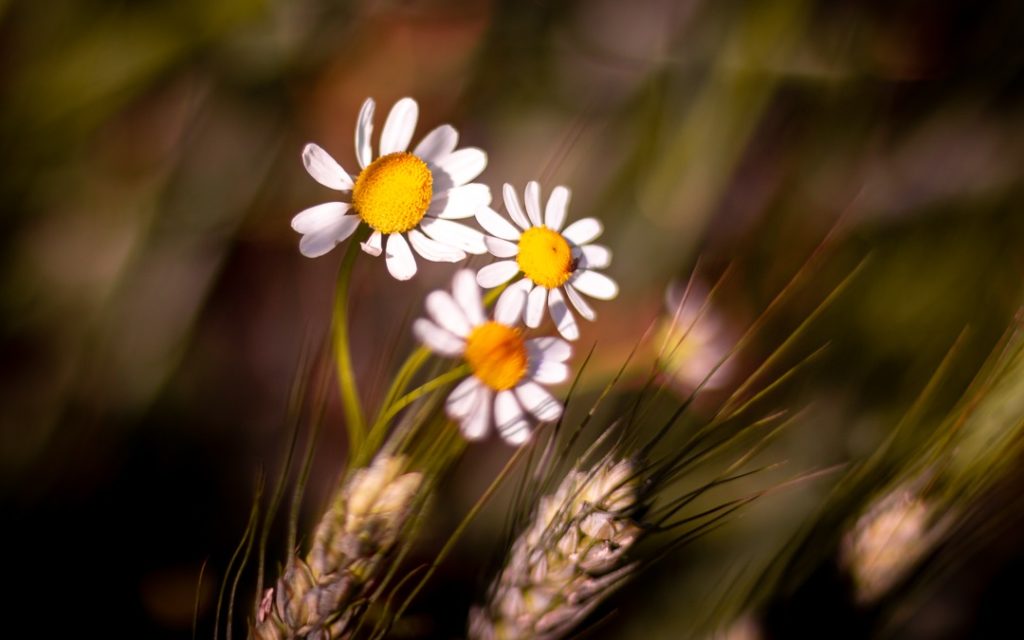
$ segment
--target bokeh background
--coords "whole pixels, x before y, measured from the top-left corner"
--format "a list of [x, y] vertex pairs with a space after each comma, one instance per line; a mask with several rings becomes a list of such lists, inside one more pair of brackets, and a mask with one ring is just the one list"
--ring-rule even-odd
[[[835, 242], [810, 281], [767, 324], [736, 373], [778, 344], [863, 257], [869, 257], [857, 279], [806, 336], [807, 345], [830, 343], [814, 372], [786, 391], [805, 417], [769, 454], [801, 471], [864, 458], [882, 442], [964, 328], [969, 327], [948, 386], [951, 403], [1011, 321], [1021, 302], [1024, 257], [1024, 46], [1024, 7], [1015, 2], [592, 0], [516, 2], [50, 0], [0, 2], [0, 246], [0, 395], [0, 446], [8, 587], [6, 628], [24, 625], [45, 636], [93, 630], [105, 637], [186, 637], [197, 606], [200, 636], [212, 629], [217, 584], [248, 517], [257, 472], [278, 467], [287, 441], [288, 395], [304, 351], [315, 351], [324, 340], [339, 252], [311, 261], [300, 256], [289, 218], [329, 195], [305, 174], [298, 156], [304, 143], [315, 140], [351, 169], [356, 111], [368, 95], [383, 109], [406, 94], [420, 102], [418, 135], [445, 121], [490, 155], [483, 180], [495, 188], [534, 179], [572, 187], [571, 217], [600, 216], [622, 295], [600, 306], [580, 345], [599, 345], [589, 379], [596, 388], [664, 308], [665, 287], [697, 270], [710, 281], [732, 264], [731, 276], [715, 301], [721, 322], [742, 332], [835, 226]], [[740, 568], [770, 558], [815, 508], [831, 482], [827, 478], [769, 497], [739, 521], [662, 563], [615, 602], [615, 613], [595, 632], [602, 637], [684, 638]], [[919, 607], [906, 631], [912, 637], [967, 637], [1017, 617], [1010, 597], [1024, 560], [1019, 527], [1011, 527]], [[360, 261], [353, 327], [364, 394], [374, 398], [395, 354], [411, 342], [403, 327], [430, 289], [448, 282], [450, 267], [429, 266], [410, 284], [391, 281], [381, 261]], [[490, 557], [502, 521], [499, 508], [476, 525], [428, 590], [405, 632], [420, 636], [457, 637], [468, 605], [482, 592], [481, 560]], [[492, 442], [472, 447], [448, 484], [418, 553], [427, 558], [510, 453]], [[344, 425], [332, 400], [304, 515], [309, 523], [341, 468]]]

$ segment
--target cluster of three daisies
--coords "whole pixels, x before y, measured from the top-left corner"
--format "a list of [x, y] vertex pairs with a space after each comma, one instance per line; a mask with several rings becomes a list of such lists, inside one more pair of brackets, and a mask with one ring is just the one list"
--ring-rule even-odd
[[[603, 230], [595, 218], [585, 218], [565, 226], [570, 192], [564, 187], [554, 187], [542, 212], [540, 186], [530, 181], [524, 192], [524, 209], [513, 186], [505, 183], [502, 194], [509, 219], [491, 209], [491, 191], [485, 184], [472, 182], [486, 168], [487, 155], [477, 148], [457, 148], [458, 132], [448, 124], [431, 130], [412, 150], [408, 151], [418, 117], [418, 103], [406, 97], [395, 104], [384, 123], [376, 159], [372, 147], [374, 101], [368, 98], [360, 110], [355, 133], [356, 158], [361, 170], [355, 179], [321, 147], [310, 143], [303, 151], [303, 164], [316, 182], [342, 193], [343, 201], [323, 203], [300, 212], [292, 220], [292, 228], [301, 234], [300, 251], [309, 258], [324, 255], [366, 223], [371, 232], [360, 247], [371, 256], [384, 254], [388, 271], [398, 280], [408, 280], [417, 272], [415, 253], [432, 262], [459, 262], [471, 254], [490, 254], [500, 259], [474, 273], [466, 268], [455, 273], [451, 292], [436, 289], [426, 297], [427, 318], [418, 319], [412, 327], [417, 338], [438, 355], [464, 359], [472, 374], [454, 388], [446, 401], [446, 410], [468, 440], [485, 437], [492, 424], [507, 442], [518, 445], [528, 440], [534, 420], [551, 421], [559, 419], [563, 406], [541, 385], [563, 383], [569, 376], [570, 343], [554, 336], [525, 339], [519, 321], [531, 329], [541, 326], [547, 308], [560, 334], [568, 340], [578, 339], [579, 329], [566, 301], [583, 317], [592, 321], [596, 314], [582, 296], [609, 300], [617, 295], [617, 284], [598, 270], [610, 265], [611, 252], [593, 242]], [[495, 302], [493, 319], [487, 318], [479, 287], [494, 288], [521, 276], [506, 287]], [[487, 234], [458, 221], [474, 217]]]

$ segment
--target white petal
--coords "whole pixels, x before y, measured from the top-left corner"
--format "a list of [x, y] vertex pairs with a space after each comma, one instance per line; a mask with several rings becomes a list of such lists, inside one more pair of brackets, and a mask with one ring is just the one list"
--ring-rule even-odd
[[519, 271], [519, 267], [517, 262], [512, 260], [505, 260], [492, 263], [481, 268], [477, 274], [477, 281], [480, 286], [486, 288], [493, 288], [513, 278]]
[[399, 100], [392, 108], [384, 125], [381, 136], [380, 145], [380, 155], [385, 155], [406, 150], [413, 135], [418, 117], [418, 106], [415, 100], [407, 97]]
[[457, 222], [435, 218], [425, 218], [420, 222], [420, 227], [427, 235], [436, 240], [475, 255], [486, 253], [486, 246], [483, 241], [484, 237], [482, 233], [463, 224]]
[[521, 235], [519, 231], [503, 217], [495, 211], [489, 207], [482, 207], [476, 213], [477, 222], [487, 231], [493, 235], [499, 238], [511, 241], [517, 241]]
[[470, 147], [457, 150], [435, 162], [435, 166], [446, 173], [451, 179], [454, 187], [469, 183], [482, 173], [487, 163], [487, 156], [482, 150]]
[[526, 441], [530, 435], [529, 424], [513, 392], [508, 390], [497, 393], [494, 403], [494, 411], [496, 428], [503, 439], [510, 444], [517, 445]]
[[413, 154], [428, 162], [433, 163], [454, 151], [458, 142], [458, 131], [450, 125], [444, 124], [430, 131], [415, 148]]
[[540, 184], [536, 181], [529, 181], [525, 190], [525, 204], [528, 216], [533, 226], [539, 226], [543, 225], [540, 202]]
[[532, 377], [534, 381], [544, 384], [557, 384], [563, 382], [569, 378], [569, 368], [565, 363], [549, 361], [541, 361], [538, 365]]
[[476, 326], [483, 323], [485, 319], [484, 315], [480, 289], [477, 283], [475, 273], [469, 269], [459, 269], [453, 278], [452, 292], [455, 300], [465, 315], [471, 326]]
[[447, 415], [454, 419], [461, 419], [467, 416], [473, 411], [477, 404], [479, 397], [479, 392], [483, 386], [477, 378], [469, 376], [457, 385], [451, 392], [446, 400], [445, 406]]
[[503, 292], [499, 295], [496, 305], [504, 307], [506, 305], [518, 304], [522, 307], [526, 305], [527, 296], [534, 287], [533, 282], [526, 278], [523, 278], [507, 286]]
[[581, 247], [582, 257], [583, 258], [581, 268], [587, 269], [590, 268], [604, 268], [610, 265], [612, 257], [611, 250], [604, 246], [595, 244], [589, 244]]
[[559, 338], [551, 336], [529, 339], [527, 343], [530, 347], [535, 349], [542, 355], [541, 359], [559, 362], [563, 362], [567, 360], [571, 357], [572, 349], [571, 345], [567, 342]]
[[523, 312], [527, 299], [525, 292], [520, 287], [509, 287], [511, 294], [507, 289], [499, 298], [494, 309], [494, 320], [509, 327], [517, 324]]
[[511, 184], [505, 183], [503, 186], [503, 197], [505, 205], [510, 217], [519, 227], [525, 230], [531, 226], [519, 203], [518, 196]]
[[349, 237], [359, 225], [359, 217], [352, 215], [345, 215], [326, 227], [305, 235], [300, 239], [299, 246], [300, 251], [304, 256], [312, 258], [326, 254], [340, 242]]
[[617, 296], [618, 292], [618, 286], [612, 279], [600, 272], [589, 270], [585, 270], [576, 274], [571, 281], [572, 285], [583, 294], [595, 298], [603, 300], [608, 300]]
[[417, 229], [413, 229], [408, 234], [409, 240], [416, 252], [426, 259], [435, 262], [457, 262], [465, 258], [466, 254], [459, 249], [436, 241], [429, 238]]
[[368, 254], [375, 257], [380, 256], [382, 252], [382, 234], [378, 231], [374, 231], [366, 242], [361, 243], [362, 250]]
[[375, 102], [372, 98], [368, 98], [363, 104], [358, 117], [355, 136], [355, 148], [357, 160], [361, 168], [366, 168], [372, 161], [372, 151], [371, 138], [373, 130], [373, 118], [375, 106]]
[[602, 233], [603, 228], [600, 222], [594, 218], [585, 218], [572, 223], [561, 234], [566, 238], [578, 246], [586, 244], [597, 238]]
[[471, 329], [469, 321], [461, 308], [447, 291], [435, 290], [426, 297], [425, 304], [427, 311], [435, 322], [443, 328], [455, 335], [461, 337], [466, 337]]
[[328, 202], [305, 209], [294, 216], [291, 222], [292, 229], [303, 234], [314, 233], [335, 224], [339, 220], [350, 210], [352, 204], [340, 202]]
[[551, 316], [557, 327], [560, 334], [570, 341], [578, 339], [579, 335], [578, 327], [574, 318], [565, 303], [564, 297], [558, 288], [549, 290], [548, 301]]
[[427, 319], [419, 318], [413, 322], [412, 330], [417, 339], [433, 352], [446, 357], [453, 357], [462, 354], [466, 345], [463, 340]]
[[540, 420], [548, 422], [556, 420], [562, 415], [563, 406], [548, 391], [541, 386], [533, 382], [527, 382], [515, 388], [515, 393], [524, 408]]
[[448, 219], [460, 219], [472, 217], [482, 208], [486, 207], [491, 201], [491, 193], [488, 186], [478, 183], [473, 183], [450, 189], [446, 192], [435, 195], [427, 211], [427, 215]]
[[492, 391], [482, 385], [476, 395], [475, 405], [468, 416], [461, 421], [460, 429], [464, 437], [468, 440], [477, 440], [482, 438], [488, 433], [491, 421]]
[[548, 199], [545, 211], [545, 226], [546, 226], [559, 232], [566, 218], [567, 210], [570, 197], [570, 193], [569, 189], [563, 186], [556, 186], [553, 190]]
[[302, 153], [303, 163], [308, 173], [319, 183], [329, 188], [341, 191], [351, 190], [353, 186], [352, 178], [327, 152], [317, 145], [310, 143], [305, 146]]
[[407, 280], [413, 277], [417, 270], [416, 261], [405, 238], [399, 233], [393, 233], [388, 236], [386, 248], [386, 262], [388, 270], [396, 280]]
[[596, 314], [593, 310], [571, 284], [566, 283], [563, 288], [570, 302], [585, 319], [592, 321], [596, 319]]
[[543, 320], [545, 303], [547, 296], [547, 291], [544, 287], [536, 286], [529, 294], [527, 302], [525, 318], [525, 324], [529, 327], [534, 328], [539, 327]]
[[489, 236], [485, 236], [484, 241], [489, 252], [494, 256], [500, 258], [510, 258], [516, 256], [519, 250], [517, 244], [502, 239]]

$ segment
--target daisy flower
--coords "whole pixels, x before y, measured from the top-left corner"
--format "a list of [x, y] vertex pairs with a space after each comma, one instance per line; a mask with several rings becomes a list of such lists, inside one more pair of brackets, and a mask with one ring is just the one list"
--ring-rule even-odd
[[532, 180], [525, 189], [525, 214], [512, 185], [504, 184], [503, 192], [506, 208], [515, 226], [488, 206], [481, 207], [476, 214], [478, 223], [492, 235], [485, 238], [488, 251], [496, 257], [504, 259], [484, 267], [477, 274], [477, 283], [486, 288], [495, 287], [512, 279], [520, 272], [524, 277], [508, 287], [498, 299], [508, 305], [513, 297], [521, 294], [526, 326], [536, 328], [542, 323], [546, 305], [561, 335], [570, 340], [579, 338], [578, 326], [565, 301], [566, 297], [579, 314], [590, 321], [597, 316], [581, 294], [603, 300], [614, 298], [618, 292], [618, 286], [612, 279], [596, 270], [609, 266], [612, 252], [606, 247], [592, 243], [604, 230], [596, 218], [583, 218], [564, 228], [570, 194], [567, 188], [559, 185], [552, 190], [542, 217], [540, 185]]
[[479, 288], [472, 270], [462, 269], [455, 274], [451, 294], [442, 290], [431, 292], [426, 299], [426, 309], [431, 319], [419, 318], [413, 325], [414, 334], [431, 350], [439, 355], [463, 359], [473, 373], [453, 389], [446, 402], [447, 415], [460, 424], [462, 433], [469, 440], [480, 439], [488, 433], [493, 423], [505, 442], [516, 445], [524, 443], [530, 437], [532, 422], [527, 413], [540, 421], [555, 421], [562, 415], [563, 406], [542, 385], [561, 383], [568, 378], [569, 370], [565, 362], [571, 356], [571, 346], [560, 338], [548, 337], [525, 339], [517, 326], [523, 307], [521, 296], [505, 296], [496, 304], [493, 321], [486, 318]]
[[362, 246], [364, 251], [375, 256], [385, 253], [388, 270], [397, 280], [408, 280], [418, 269], [410, 245], [422, 258], [437, 262], [456, 262], [465, 258], [467, 253], [481, 254], [486, 252], [482, 233], [452, 220], [474, 217], [477, 209], [491, 203], [491, 193], [486, 185], [472, 182], [486, 167], [487, 155], [478, 148], [456, 149], [459, 133], [449, 125], [442, 125], [429, 132], [411, 152], [407, 151], [418, 119], [418, 105], [412, 98], [403, 98], [394, 105], [385, 122], [379, 143], [379, 156], [374, 160], [371, 142], [375, 104], [371, 98], [365, 101], [359, 114], [355, 134], [356, 157], [361, 170], [354, 179], [337, 161], [316, 144], [307, 144], [301, 157], [307, 171], [318, 183], [342, 193], [342, 201], [325, 203], [303, 210], [292, 219], [291, 227], [303, 235], [298, 246], [306, 257], [320, 257], [352, 234], [363, 221], [374, 231]]
[[664, 300], [667, 313], [661, 327], [662, 341], [666, 346], [664, 367], [671, 380], [684, 392], [689, 392], [700, 387], [706, 390], [720, 389], [728, 385], [734, 373], [734, 361], [726, 358], [735, 342], [734, 333], [721, 314], [708, 300], [708, 291], [702, 283], [694, 281], [689, 292], [680, 283], [672, 283], [666, 288]]

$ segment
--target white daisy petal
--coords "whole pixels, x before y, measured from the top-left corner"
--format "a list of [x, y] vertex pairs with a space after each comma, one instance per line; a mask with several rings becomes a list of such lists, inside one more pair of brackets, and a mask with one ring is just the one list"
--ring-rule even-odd
[[525, 190], [525, 204], [528, 216], [533, 226], [539, 226], [543, 225], [543, 220], [541, 215], [540, 196], [540, 184], [536, 181], [529, 181]]
[[488, 186], [478, 183], [473, 183], [450, 189], [446, 192], [435, 195], [426, 213], [431, 216], [448, 219], [460, 219], [472, 217], [482, 208], [486, 207], [491, 201], [491, 193]]
[[573, 307], [579, 312], [581, 316], [590, 321], [595, 320], [596, 314], [594, 311], [570, 283], [565, 283], [563, 286], [565, 293]]
[[520, 232], [510, 223], [505, 218], [489, 207], [482, 207], [476, 211], [476, 217], [477, 221], [486, 231], [499, 238], [510, 241], [517, 241], [520, 237]]
[[333, 225], [350, 210], [352, 204], [340, 202], [328, 202], [305, 209], [294, 216], [291, 222], [292, 229], [302, 234], [313, 233]]
[[482, 173], [486, 167], [487, 157], [483, 151], [477, 148], [467, 147], [453, 152], [434, 163], [436, 167], [445, 172], [451, 179], [454, 187], [469, 183]]
[[579, 338], [579, 331], [575, 320], [565, 303], [564, 297], [558, 288], [549, 290], [548, 303], [551, 316], [557, 327], [560, 334], [568, 340], [573, 341]]
[[519, 271], [519, 267], [517, 262], [513, 260], [505, 260], [492, 263], [481, 268], [477, 274], [477, 281], [480, 286], [486, 288], [493, 288], [513, 278]]
[[569, 189], [563, 186], [556, 186], [551, 193], [547, 202], [545, 213], [545, 220], [544, 225], [556, 231], [560, 231], [566, 217], [570, 194]]
[[582, 253], [582, 268], [604, 268], [610, 265], [612, 257], [611, 250], [604, 246], [595, 244], [589, 244], [584, 246], [580, 249]]
[[525, 323], [529, 328], [538, 328], [543, 320], [544, 309], [547, 296], [547, 290], [543, 287], [537, 286], [530, 292], [527, 300], [525, 318]]
[[433, 262], [457, 262], [465, 258], [466, 254], [461, 250], [431, 239], [417, 229], [412, 229], [408, 234], [408, 238], [413, 248], [424, 258]]
[[378, 231], [374, 231], [366, 242], [361, 243], [362, 250], [368, 254], [375, 257], [380, 256], [382, 252], [382, 234]]
[[322, 228], [306, 234], [300, 239], [299, 250], [306, 257], [314, 258], [326, 254], [340, 242], [349, 237], [359, 225], [359, 217], [352, 215], [347, 215], [341, 217], [333, 223]]
[[572, 348], [569, 343], [559, 338], [551, 336], [529, 339], [527, 343], [530, 347], [537, 350], [542, 356], [541, 360], [547, 360], [559, 362], [563, 362], [569, 359], [572, 353]]
[[511, 293], [506, 290], [499, 298], [494, 309], [494, 320], [499, 323], [509, 326], [513, 326], [517, 324], [522, 315], [528, 298], [521, 288], [515, 287], [510, 287]]
[[479, 392], [483, 387], [480, 381], [473, 376], [469, 376], [457, 385], [451, 392], [446, 400], [445, 406], [447, 415], [454, 419], [462, 419], [469, 415], [475, 408], [479, 399]]
[[380, 156], [396, 152], [406, 151], [413, 134], [418, 117], [418, 106], [415, 100], [407, 97], [401, 99], [394, 104], [383, 127], [380, 143]]
[[351, 190], [353, 186], [353, 181], [351, 177], [340, 165], [337, 161], [318, 145], [311, 143], [305, 146], [302, 153], [303, 164], [311, 177], [319, 183], [329, 188], [341, 191]]
[[428, 162], [435, 163], [439, 159], [449, 155], [456, 148], [458, 141], [458, 131], [450, 125], [444, 124], [428, 132], [413, 151], [415, 155]]
[[541, 361], [537, 366], [537, 368], [532, 377], [534, 381], [544, 384], [557, 384], [563, 382], [569, 378], [569, 367], [565, 363], [549, 361]]
[[485, 236], [484, 241], [489, 252], [494, 256], [500, 258], [510, 258], [518, 255], [518, 245], [509, 241], [489, 236]]
[[469, 269], [461, 269], [454, 275], [452, 289], [453, 297], [465, 315], [471, 326], [481, 325], [485, 320], [480, 290], [476, 280], [475, 273]]
[[507, 211], [512, 219], [520, 228], [525, 230], [531, 226], [519, 203], [518, 196], [511, 184], [505, 183], [503, 186], [503, 197]]
[[484, 235], [479, 231], [457, 222], [436, 218], [424, 218], [420, 223], [420, 228], [433, 239], [455, 247], [471, 254], [479, 255], [487, 252], [483, 239]]
[[562, 231], [563, 236], [578, 246], [586, 244], [597, 238], [602, 233], [603, 228], [600, 222], [594, 218], [584, 218], [571, 224]]
[[425, 303], [427, 311], [436, 323], [454, 335], [464, 338], [469, 334], [471, 329], [470, 324], [462, 308], [448, 292], [443, 290], [435, 290], [426, 296]]
[[549, 422], [557, 420], [562, 414], [563, 406], [548, 391], [538, 384], [529, 381], [515, 388], [515, 394], [525, 409], [542, 421]]
[[534, 287], [533, 283], [527, 278], [523, 278], [518, 281], [507, 286], [503, 292], [499, 295], [496, 306], [502, 306], [503, 308], [507, 305], [518, 304], [521, 306], [525, 305], [528, 295]]
[[465, 348], [465, 344], [463, 340], [427, 319], [419, 318], [412, 325], [413, 332], [417, 339], [433, 352], [446, 357], [452, 357], [462, 354]]
[[366, 168], [372, 161], [372, 151], [371, 138], [373, 130], [373, 116], [375, 107], [375, 103], [372, 98], [368, 98], [363, 104], [360, 111], [357, 122], [355, 138], [355, 149], [357, 160], [361, 168]]
[[492, 391], [482, 385], [476, 395], [476, 402], [469, 415], [460, 421], [460, 431], [467, 440], [477, 440], [486, 436], [489, 430], [491, 418]]
[[388, 270], [396, 280], [407, 280], [413, 277], [417, 270], [416, 261], [405, 238], [399, 233], [393, 233], [388, 236], [386, 247], [386, 262]]
[[578, 290], [582, 293], [593, 298], [604, 300], [609, 300], [617, 296], [618, 292], [618, 286], [612, 279], [600, 272], [589, 270], [585, 270], [576, 274], [570, 282]]
[[530, 424], [527, 420], [513, 392], [506, 390], [496, 394], [494, 404], [494, 411], [496, 428], [503, 439], [510, 444], [517, 445], [524, 443], [530, 436]]

